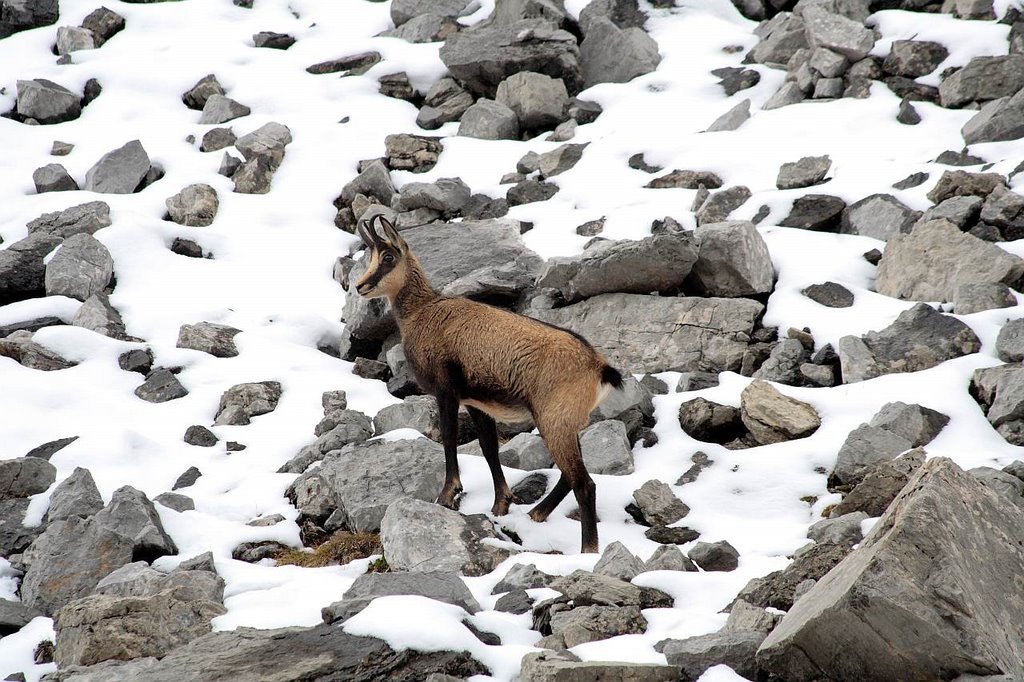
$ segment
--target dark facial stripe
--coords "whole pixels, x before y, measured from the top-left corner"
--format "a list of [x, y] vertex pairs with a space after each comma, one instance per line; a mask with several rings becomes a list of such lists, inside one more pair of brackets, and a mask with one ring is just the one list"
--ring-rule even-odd
[[378, 267], [370, 276], [367, 280], [362, 283], [362, 286], [370, 289], [375, 288], [386, 275], [394, 269], [396, 263], [387, 264], [380, 260]]

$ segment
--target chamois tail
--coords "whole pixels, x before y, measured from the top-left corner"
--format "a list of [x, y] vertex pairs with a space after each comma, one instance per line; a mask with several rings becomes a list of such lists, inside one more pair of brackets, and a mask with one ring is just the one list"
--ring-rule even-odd
[[615, 389], [621, 389], [623, 385], [622, 375], [619, 371], [610, 365], [606, 364], [602, 367], [601, 374], [601, 383], [610, 386]]

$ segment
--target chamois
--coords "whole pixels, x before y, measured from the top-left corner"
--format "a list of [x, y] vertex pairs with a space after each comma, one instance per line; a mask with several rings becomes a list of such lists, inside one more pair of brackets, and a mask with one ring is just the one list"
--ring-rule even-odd
[[453, 509], [461, 486], [456, 450], [457, 414], [460, 404], [466, 407], [478, 431], [481, 448], [492, 475], [495, 493], [492, 514], [505, 515], [513, 498], [500, 466], [496, 422], [522, 422], [532, 417], [562, 474], [551, 492], [528, 513], [534, 521], [543, 522], [572, 489], [580, 508], [582, 531], [581, 552], [598, 552], [594, 482], [585, 468], [578, 437], [590, 414], [612, 388], [622, 388], [622, 375], [581, 336], [553, 325], [461, 297], [444, 297], [433, 289], [419, 260], [391, 222], [378, 215], [356, 228], [365, 244], [371, 249], [368, 270], [355, 284], [356, 292], [367, 298], [387, 297], [399, 327], [406, 357], [421, 388], [436, 397], [446, 464], [446, 478], [437, 502]]

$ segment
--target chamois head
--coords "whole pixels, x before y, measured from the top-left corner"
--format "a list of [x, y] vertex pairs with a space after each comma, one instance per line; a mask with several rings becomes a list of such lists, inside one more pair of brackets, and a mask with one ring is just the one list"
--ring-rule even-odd
[[391, 222], [377, 214], [369, 221], [361, 221], [357, 227], [358, 234], [370, 249], [370, 261], [366, 272], [356, 283], [355, 288], [360, 295], [369, 298], [387, 297], [393, 300], [402, 286], [406, 278], [406, 271], [411, 253], [407, 244]]

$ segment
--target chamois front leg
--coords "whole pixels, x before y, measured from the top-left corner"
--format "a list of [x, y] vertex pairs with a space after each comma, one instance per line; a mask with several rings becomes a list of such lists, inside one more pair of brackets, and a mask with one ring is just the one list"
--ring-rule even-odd
[[439, 411], [440, 432], [445, 454], [446, 470], [445, 483], [437, 499], [438, 504], [451, 509], [457, 509], [456, 499], [463, 490], [459, 474], [459, 468], [457, 456], [458, 400], [453, 394], [445, 393], [436, 395]]
[[533, 521], [538, 522], [544, 522], [567, 495], [571, 489], [568, 479], [565, 474], [561, 475], [551, 492], [532, 509], [528, 514]]
[[504, 477], [498, 454], [498, 443], [496, 423], [489, 415], [473, 407], [467, 407], [468, 411], [472, 418], [476, 427], [482, 452], [489, 467], [493, 480], [495, 496], [491, 512], [496, 516], [502, 516], [508, 513], [510, 503], [513, 496]]

